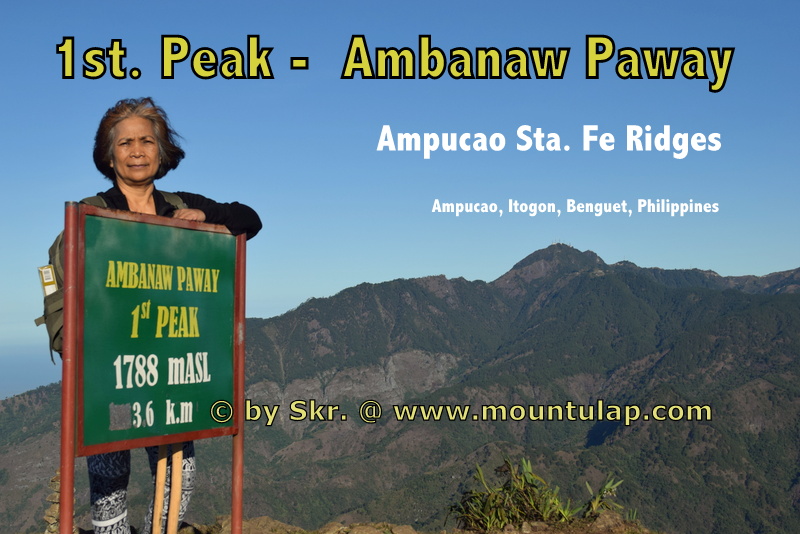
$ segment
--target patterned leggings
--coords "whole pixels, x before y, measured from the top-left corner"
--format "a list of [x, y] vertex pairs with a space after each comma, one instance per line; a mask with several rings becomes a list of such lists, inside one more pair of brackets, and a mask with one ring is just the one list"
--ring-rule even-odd
[[[127, 514], [127, 489], [130, 473], [130, 450], [95, 455], [87, 457], [89, 477], [92, 521], [95, 534], [131, 534]], [[187, 442], [183, 444], [182, 487], [180, 510], [180, 519], [182, 520], [188, 506], [195, 484], [195, 456], [193, 442]], [[165, 504], [162, 516], [162, 534], [165, 530], [171, 477], [171, 466], [168, 460], [164, 499]], [[151, 472], [155, 478], [158, 456], [158, 447], [146, 447]], [[153, 501], [151, 500], [143, 528], [140, 532], [150, 534], [152, 530]], [[172, 452], [172, 446], [168, 446], [168, 454]]]

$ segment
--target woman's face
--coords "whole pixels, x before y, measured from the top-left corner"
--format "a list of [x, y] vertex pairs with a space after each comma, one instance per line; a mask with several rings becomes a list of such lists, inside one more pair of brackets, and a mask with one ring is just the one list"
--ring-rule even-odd
[[131, 186], [139, 186], [151, 183], [159, 167], [159, 150], [151, 121], [141, 117], [133, 116], [120, 121], [116, 126], [111, 166], [114, 170], [118, 182]]

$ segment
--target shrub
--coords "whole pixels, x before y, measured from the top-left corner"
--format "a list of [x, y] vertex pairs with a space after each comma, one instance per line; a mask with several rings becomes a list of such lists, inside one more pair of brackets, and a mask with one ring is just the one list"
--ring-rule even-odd
[[476, 466], [475, 480], [479, 483], [482, 489], [466, 491], [460, 502], [450, 507], [450, 513], [455, 516], [460, 528], [468, 530], [487, 532], [503, 529], [507, 525], [519, 525], [524, 522], [541, 521], [550, 523], [569, 522], [579, 517], [579, 513], [583, 510], [582, 517], [589, 518], [595, 517], [604, 509], [620, 511], [623, 507], [609, 500], [615, 493], [616, 489], [623, 481], [616, 481], [609, 475], [596, 494], [587, 482], [591, 499], [583, 506], [574, 507], [570, 499], [563, 501], [559, 496], [559, 487], [550, 485], [532, 471], [530, 461], [523, 458], [518, 468], [506, 457], [503, 467], [498, 470], [506, 473], [507, 479], [501, 487], [490, 487], [480, 466]]

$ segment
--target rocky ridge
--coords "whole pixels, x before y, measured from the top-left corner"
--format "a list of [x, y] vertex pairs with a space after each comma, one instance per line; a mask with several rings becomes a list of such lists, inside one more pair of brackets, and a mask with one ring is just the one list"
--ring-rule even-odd
[[[243, 521], [242, 534], [421, 534], [408, 525], [395, 525], [388, 523], [356, 523], [347, 525], [337, 522], [331, 522], [316, 530], [310, 531], [278, 521], [268, 517], [260, 517]], [[624, 520], [619, 514], [612, 512], [604, 512], [592, 521], [580, 521], [570, 524], [549, 525], [541, 522], [526, 522], [517, 528], [508, 526], [501, 534], [657, 534], [633, 522]], [[231, 516], [220, 516], [214, 525], [183, 525], [178, 534], [231, 534]], [[476, 534], [470, 531], [452, 530], [450, 531], [441, 531], [437, 534]], [[91, 534], [91, 531], [80, 530], [80, 534]]]
[[[626, 480], [619, 500], [661, 531], [693, 533], [800, 532], [800, 480], [797, 476], [800, 366], [798, 269], [761, 277], [723, 278], [711, 271], [640, 268], [629, 262], [606, 264], [594, 254], [556, 245], [530, 255], [492, 283], [437, 276], [355, 286], [326, 299], [312, 299], [281, 317], [248, 320], [246, 396], [255, 404], [281, 406], [273, 425], [253, 420], [246, 425], [247, 464], [245, 517], [270, 516], [312, 532], [332, 520], [346, 525], [378, 520], [414, 527], [418, 532], [441, 532], [449, 505], [472, 486], [475, 466], [491, 469], [505, 456], [530, 458], [536, 473], [560, 485], [564, 497], [582, 501], [586, 482], [596, 488], [608, 472]], [[10, 532], [39, 531], [58, 454], [59, 387], [54, 384], [0, 402], [0, 517]], [[532, 420], [402, 420], [393, 414], [392, 405], [429, 407], [450, 406], [555, 406], [568, 402], [594, 407], [599, 399], [619, 405], [707, 405], [713, 408], [713, 421], [644, 421], [628, 426], [611, 420], [555, 422]], [[217, 513], [225, 513], [231, 440], [213, 439], [198, 441], [198, 456], [204, 460], [189, 520], [212, 527]], [[338, 405], [349, 419], [329, 421], [292, 420], [291, 403], [296, 400]], [[130, 485], [131, 510], [143, 509], [151, 482], [144, 462]], [[85, 529], [88, 500], [84, 467], [76, 466], [76, 513]], [[384, 417], [376, 424], [361, 423], [356, 415], [364, 398], [384, 405]]]

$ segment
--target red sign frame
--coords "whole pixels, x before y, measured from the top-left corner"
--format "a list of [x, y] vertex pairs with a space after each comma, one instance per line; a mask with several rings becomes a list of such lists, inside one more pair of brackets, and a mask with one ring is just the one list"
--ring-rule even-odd
[[[75, 413], [82, 403], [83, 327], [84, 285], [84, 234], [86, 216], [97, 216], [149, 224], [220, 233], [231, 233], [223, 226], [115, 210], [67, 201], [65, 209], [64, 254], [64, 315], [62, 367], [61, 452], [61, 481], [60, 534], [72, 534], [74, 502], [74, 458], [78, 456], [152, 445], [159, 445], [227, 435], [233, 435], [232, 474], [232, 534], [241, 534], [243, 478], [245, 296], [246, 235], [236, 236], [235, 279], [234, 283], [233, 384], [233, 426], [193, 431], [124, 441], [124, 447], [106, 445], [84, 446], [82, 442], [82, 415]], [[76, 430], [78, 439], [76, 448]]]

